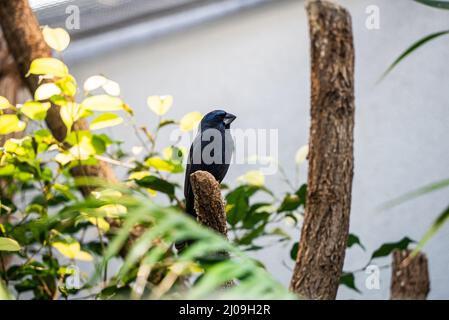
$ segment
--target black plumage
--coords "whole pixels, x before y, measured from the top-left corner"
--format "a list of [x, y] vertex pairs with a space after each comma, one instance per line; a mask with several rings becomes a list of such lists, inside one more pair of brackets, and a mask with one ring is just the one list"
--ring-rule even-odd
[[215, 110], [205, 115], [200, 123], [198, 132], [190, 148], [186, 171], [184, 189], [184, 193], [186, 201], [186, 212], [196, 218], [194, 207], [194, 198], [190, 182], [190, 175], [198, 170], [206, 171], [212, 174], [218, 182], [222, 181], [228, 171], [234, 147], [233, 141], [229, 131], [231, 123], [235, 120], [236, 116], [221, 110]]

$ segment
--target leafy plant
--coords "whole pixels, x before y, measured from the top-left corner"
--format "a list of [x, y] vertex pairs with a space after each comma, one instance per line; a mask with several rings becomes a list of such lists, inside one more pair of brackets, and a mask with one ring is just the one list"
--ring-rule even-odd
[[[427, 185], [405, 194], [387, 203], [383, 207], [383, 209], [390, 208], [404, 202], [429, 193], [445, 188], [449, 185], [449, 179], [446, 179]], [[425, 44], [439, 37], [449, 34], [449, 30], [442, 31], [433, 33], [424, 37], [413, 44], [408, 48], [391, 64], [382, 77], [383, 78], [387, 75], [403, 60]], [[449, 209], [445, 209], [438, 217], [425, 234], [412, 253], [414, 257], [449, 219]], [[429, 0], [414, 0], [414, 1], [424, 5], [444, 10], [449, 10], [449, 1]]]
[[[24, 294], [35, 299], [49, 299], [87, 297], [100, 299], [123, 298], [204, 298], [213, 296], [221, 298], [292, 298], [291, 294], [267, 273], [262, 263], [248, 257], [244, 251], [263, 249], [262, 239], [272, 239], [275, 243], [290, 241], [289, 236], [279, 225], [287, 219], [296, 227], [305, 203], [306, 185], [279, 200], [265, 185], [263, 176], [257, 169], [242, 176], [235, 188], [226, 190], [227, 214], [231, 236], [229, 241], [201, 226], [183, 213], [184, 204], [180, 197], [181, 189], [176, 177], [184, 171], [183, 161], [187, 150], [178, 142], [158, 149], [158, 135], [171, 126], [185, 133], [194, 130], [203, 116], [198, 112], [190, 112], [178, 121], [165, 117], [174, 103], [171, 96], [150, 96], [147, 100], [148, 108], [157, 116], [152, 129], [137, 125], [132, 108], [122, 100], [119, 84], [103, 75], [94, 75], [83, 82], [82, 91], [62, 59], [50, 58], [35, 59], [30, 66], [29, 75], [40, 75], [40, 84], [32, 100], [13, 106], [5, 97], [0, 97], [0, 134], [21, 133], [21, 138], [9, 138], [0, 149], [0, 251], [1, 269], [0, 298], [20, 297]], [[101, 161], [125, 168], [128, 173], [122, 182], [112, 185], [98, 179], [74, 177], [71, 171], [77, 167], [97, 164]], [[130, 153], [124, 150], [122, 141], [116, 141], [100, 130], [124, 125], [133, 131], [142, 144], [132, 147]], [[68, 132], [63, 142], [58, 141], [45, 126], [44, 121], [51, 107], [55, 105]], [[71, 39], [64, 30], [45, 27], [43, 31], [45, 39], [61, 56]], [[182, 239], [195, 239], [194, 243], [180, 254], [171, 245]], [[81, 119], [90, 119], [89, 130], [74, 130], [74, 124]], [[78, 188], [88, 185], [97, 188], [85, 199]], [[256, 195], [264, 194], [267, 200], [258, 202]], [[302, 149], [300, 162], [304, 162], [306, 154]], [[111, 271], [112, 260], [119, 270]]]

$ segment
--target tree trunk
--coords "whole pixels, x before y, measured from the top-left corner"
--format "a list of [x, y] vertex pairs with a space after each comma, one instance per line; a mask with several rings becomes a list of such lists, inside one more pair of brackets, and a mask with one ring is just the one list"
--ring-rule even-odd
[[353, 152], [354, 102], [354, 58], [353, 39], [350, 14], [342, 7], [331, 2], [318, 0], [307, 3], [311, 42], [311, 116], [309, 164], [307, 201], [296, 264], [290, 286], [291, 290], [305, 298], [312, 299], [335, 299], [342, 271], [348, 237], [353, 173]]
[[417, 300], [425, 300], [430, 290], [430, 284], [428, 268], [428, 261], [424, 253], [418, 253], [415, 257], [411, 258], [409, 256], [411, 252], [410, 250], [401, 250], [403, 251], [396, 250], [393, 254], [391, 290], [391, 300], [402, 300], [406, 299]]
[[[44, 40], [38, 22], [29, 5], [28, 0], [0, 0], [0, 23], [2, 28], [10, 50], [17, 65], [18, 69], [31, 93], [34, 93], [38, 86], [38, 76], [32, 75], [25, 77], [33, 60], [38, 58], [51, 57], [51, 50]], [[72, 170], [73, 176], [93, 176], [101, 178], [111, 183], [115, 183], [117, 180], [111, 168], [106, 163], [100, 162], [98, 165], [77, 167]], [[65, 138], [67, 131], [65, 126], [61, 119], [58, 106], [54, 105], [48, 110], [46, 121], [48, 127], [56, 139], [62, 142]], [[86, 120], [81, 120], [74, 124], [73, 130], [88, 130], [88, 124]], [[85, 196], [89, 194], [92, 188], [88, 187], [81, 187], [80, 189]]]

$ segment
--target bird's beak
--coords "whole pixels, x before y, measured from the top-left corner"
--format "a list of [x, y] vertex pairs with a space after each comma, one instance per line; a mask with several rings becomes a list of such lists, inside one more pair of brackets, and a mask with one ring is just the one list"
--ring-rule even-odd
[[225, 125], [230, 125], [236, 118], [236, 116], [232, 114], [228, 113], [227, 113], [224, 118], [223, 123], [224, 121]]

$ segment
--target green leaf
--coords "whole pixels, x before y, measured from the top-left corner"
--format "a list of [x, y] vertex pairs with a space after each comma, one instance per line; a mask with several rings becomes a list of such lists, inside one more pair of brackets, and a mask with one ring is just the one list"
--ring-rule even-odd
[[449, 207], [447, 207], [440, 215], [425, 234], [421, 240], [419, 242], [417, 246], [414, 250], [411, 255], [412, 257], [416, 255], [425, 245], [441, 228], [449, 219]]
[[382, 244], [378, 249], [374, 251], [372, 255], [371, 260], [375, 258], [384, 257], [390, 255], [393, 251], [397, 249], [399, 250], [403, 250], [407, 249], [410, 244], [416, 242], [408, 237], [404, 237], [403, 239], [398, 242], [388, 243]]
[[123, 119], [117, 115], [112, 113], [105, 113], [100, 115], [93, 120], [92, 121], [90, 125], [90, 130], [97, 130], [117, 125], [123, 122]]
[[26, 126], [24, 122], [20, 121], [16, 115], [12, 114], [5, 114], [0, 116], [0, 134], [4, 134], [2, 135], [9, 134], [15, 132], [19, 132], [24, 130]]
[[30, 67], [29, 74], [42, 75], [49, 75], [62, 78], [68, 75], [68, 69], [66, 65], [61, 61], [57, 59], [53, 58], [40, 58], [33, 60]]
[[20, 246], [17, 242], [16, 240], [10, 238], [0, 237], [0, 251], [18, 251], [20, 250]]
[[171, 183], [165, 180], [159, 178], [155, 176], [149, 175], [151, 176], [146, 176], [141, 179], [137, 180], [135, 180], [138, 185], [142, 187], [149, 188], [153, 190], [162, 192], [170, 196], [174, 195], [175, 188], [174, 184]]
[[403, 195], [384, 204], [381, 208], [382, 209], [387, 209], [398, 205], [403, 203], [407, 201], [418, 197], [447, 187], [449, 186], [449, 179], [445, 179], [440, 181], [426, 185], [415, 190], [407, 193]]
[[14, 174], [15, 170], [15, 166], [12, 164], [7, 164], [4, 166], [0, 167], [0, 176], [10, 176]]
[[295, 242], [292, 247], [290, 251], [290, 256], [292, 260], [296, 261], [299, 248], [299, 242]]
[[440, 9], [444, 9], [449, 10], [449, 2], [447, 1], [429, 0], [414, 0], [414, 1], [428, 6], [433, 7]]
[[449, 33], [449, 30], [433, 33], [421, 39], [414, 43], [401, 54], [389, 67], [384, 73], [379, 80], [380, 81], [388, 75], [392, 70], [397, 65], [405, 58], [415, 51], [417, 49], [425, 44], [430, 41], [441, 36], [445, 35]]
[[347, 243], [347, 247], [350, 248], [355, 245], [359, 245], [364, 251], [366, 250], [362, 243], [361, 242], [358, 236], [357, 236], [353, 234], [349, 234]]
[[355, 282], [355, 278], [353, 273], [343, 273], [340, 279], [340, 284], [345, 286], [359, 293], [361, 293], [361, 291], [356, 287]]
[[29, 118], [35, 120], [42, 120], [46, 119], [47, 111], [50, 107], [52, 105], [48, 102], [43, 103], [35, 101], [29, 101], [24, 103], [20, 109], [21, 112]]
[[298, 190], [295, 194], [291, 194], [287, 193], [277, 211], [278, 213], [283, 212], [288, 212], [293, 211], [297, 209], [301, 206], [305, 206], [306, 200], [307, 191], [307, 187], [304, 183]]

